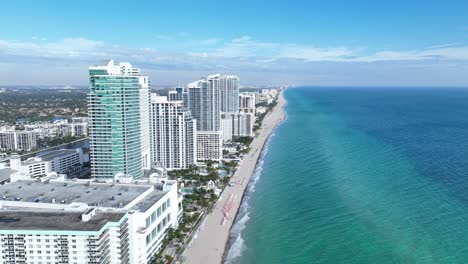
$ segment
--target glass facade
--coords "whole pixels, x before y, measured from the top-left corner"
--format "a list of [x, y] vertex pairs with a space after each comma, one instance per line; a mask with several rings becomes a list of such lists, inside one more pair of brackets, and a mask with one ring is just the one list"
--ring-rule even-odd
[[140, 93], [139, 76], [119, 75], [109, 75], [106, 70], [98, 70], [90, 69], [89, 73], [90, 77], [90, 90], [88, 98], [88, 104], [90, 123], [90, 153], [92, 176], [96, 178], [113, 178], [116, 174], [121, 173], [132, 176], [136, 178], [143, 176], [141, 142], [140, 137], [141, 133], [140, 110]]

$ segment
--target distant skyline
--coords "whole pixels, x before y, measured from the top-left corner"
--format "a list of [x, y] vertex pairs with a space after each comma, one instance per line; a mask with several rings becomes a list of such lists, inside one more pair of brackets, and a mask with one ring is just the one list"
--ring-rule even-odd
[[407, 1], [399, 0], [383, 2], [367, 1], [265, 1], [141, 1], [122, 4], [112, 1], [20, 1], [5, 2], [0, 10], [0, 85], [88, 85], [87, 67], [106, 59], [130, 62], [151, 77], [153, 86], [184, 84], [212, 73], [239, 74], [242, 85], [288, 85], [345, 86], [468, 86], [468, 1]]

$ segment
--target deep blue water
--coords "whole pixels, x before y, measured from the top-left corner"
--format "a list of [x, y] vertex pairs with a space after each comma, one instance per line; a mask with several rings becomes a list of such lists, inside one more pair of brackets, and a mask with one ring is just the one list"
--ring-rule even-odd
[[287, 120], [277, 128], [268, 145], [251, 183], [236, 224], [232, 229], [233, 242], [228, 258], [228, 263], [468, 263], [468, 89], [382, 88], [303, 88], [286, 90], [287, 108]]

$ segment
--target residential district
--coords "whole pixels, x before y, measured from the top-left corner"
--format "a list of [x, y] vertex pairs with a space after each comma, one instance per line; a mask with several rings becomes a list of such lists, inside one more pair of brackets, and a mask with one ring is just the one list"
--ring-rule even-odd
[[[261, 125], [263, 119], [276, 104], [280, 89], [268, 89], [246, 92], [239, 92], [239, 77], [235, 75], [211, 75], [170, 91], [164, 96], [152, 92], [150, 79], [128, 63], [116, 63], [112, 60], [89, 67], [89, 91], [87, 97], [88, 117], [76, 117], [51, 121], [38, 121], [20, 124], [6, 124], [0, 127], [0, 263], [172, 263], [191, 240], [196, 228], [208, 213], [225, 188], [230, 188], [229, 179], [234, 173]], [[67, 146], [61, 144], [89, 137], [89, 146]]]

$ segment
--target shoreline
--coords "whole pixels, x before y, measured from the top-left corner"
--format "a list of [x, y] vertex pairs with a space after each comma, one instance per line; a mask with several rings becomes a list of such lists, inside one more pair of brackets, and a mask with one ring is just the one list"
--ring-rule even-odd
[[225, 260], [229, 247], [230, 231], [235, 222], [238, 214], [248, 186], [255, 170], [262, 152], [271, 135], [275, 128], [285, 120], [286, 116], [284, 109], [287, 102], [284, 97], [284, 90], [282, 90], [278, 97], [278, 103], [266, 117], [263, 121], [260, 133], [254, 139], [252, 143], [250, 152], [245, 156], [236, 172], [231, 178], [230, 183], [235, 184], [231, 187], [227, 187], [214, 206], [213, 211], [206, 216], [193, 238], [190, 244], [181, 255], [185, 263], [193, 263], [218, 264]]
[[[229, 230], [228, 238], [226, 243], [225, 246], [223, 254], [221, 263], [226, 263], [229, 252], [231, 248], [231, 247], [235, 241], [236, 237], [231, 237], [231, 231], [234, 225], [237, 223], [240, 211], [249, 187], [253, 182], [252, 181], [252, 176], [254, 175], [257, 168], [261, 159], [263, 153], [271, 137], [274, 130], [274, 128], [273, 128], [264, 143], [261, 149], [254, 168], [250, 177], [249, 178], [248, 182], [240, 200], [240, 204], [239, 207], [238, 207], [231, 226]], [[280, 122], [276, 124], [276, 127], [280, 125], [281, 123], [285, 121], [287, 115], [283, 114], [283, 118]], [[284, 105], [283, 108], [284, 110]]]

